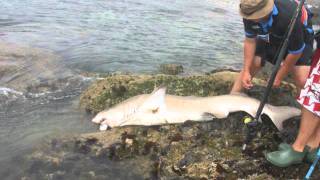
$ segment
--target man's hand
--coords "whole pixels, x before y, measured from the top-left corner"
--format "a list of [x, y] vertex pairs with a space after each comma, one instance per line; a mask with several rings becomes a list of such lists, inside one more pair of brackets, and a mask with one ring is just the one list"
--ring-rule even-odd
[[244, 71], [243, 73], [242, 80], [242, 84], [244, 88], [249, 89], [252, 87], [253, 87], [252, 81], [252, 77], [250, 73], [248, 71]]
[[283, 80], [281, 80], [277, 78], [276, 78], [273, 83], [273, 87], [275, 88], [279, 88], [281, 84], [281, 81]]
[[244, 88], [249, 89], [252, 87], [253, 87], [252, 81], [252, 77], [250, 72], [253, 63], [256, 46], [256, 39], [254, 38], [246, 38], [244, 42], [244, 64], [242, 78], [242, 85]]
[[[276, 76], [273, 83], [272, 87], [275, 88], [279, 88], [281, 84], [282, 80], [278, 77]], [[267, 83], [266, 85], [267, 87], [268, 82], [269, 84], [270, 78], [268, 78], [266, 82]]]

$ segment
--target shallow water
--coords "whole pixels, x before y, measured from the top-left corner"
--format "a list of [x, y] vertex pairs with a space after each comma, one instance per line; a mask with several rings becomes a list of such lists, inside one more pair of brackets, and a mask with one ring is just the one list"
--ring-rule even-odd
[[239, 67], [241, 63], [241, 41], [243, 37], [243, 29], [241, 20], [236, 9], [237, 5], [231, 0], [216, 1], [212, 0], [195, 1], [191, 0], [165, 0], [159, 1], [137, 0], [97, 0], [93, 1], [81, 0], [50, 0], [46, 1], [38, 0], [23, 1], [19, 0], [1, 0], [0, 5], [0, 30], [2, 40], [22, 44], [26, 44], [32, 47], [41, 47], [53, 50], [64, 57], [65, 63], [68, 67], [101, 72], [127, 71], [132, 72], [154, 72], [160, 63], [181, 63], [188, 71], [205, 72], [223, 66]]
[[[79, 94], [93, 81], [78, 74], [85, 72], [122, 72], [151, 73], [156, 72], [160, 64], [167, 63], [175, 63], [182, 64], [187, 73], [202, 73], [222, 67], [240, 68], [242, 62], [241, 43], [243, 36], [242, 23], [237, 11], [237, 4], [232, 0], [215, 1], [211, 0], [196, 1], [188, 0], [163, 0], [159, 1], [137, 0], [97, 0], [93, 1], [81, 0], [30, 0], [26, 1], [16, 0], [1, 0], [0, 5], [0, 41], [13, 44], [17, 47], [28, 47], [7, 53], [2, 53], [6, 47], [1, 45], [0, 54], [0, 164], [3, 168], [0, 173], [10, 167], [15, 165], [11, 158], [20, 155], [37, 145], [39, 141], [60, 135], [96, 131], [96, 127], [89, 121], [91, 116], [82, 111], [78, 106]], [[16, 63], [22, 62], [19, 66], [1, 71], [1, 67], [10, 67]]]

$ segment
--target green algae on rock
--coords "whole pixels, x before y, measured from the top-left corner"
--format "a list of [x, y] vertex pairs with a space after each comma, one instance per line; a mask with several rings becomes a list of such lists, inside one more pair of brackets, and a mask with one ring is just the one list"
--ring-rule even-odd
[[171, 75], [175, 75], [179, 74], [183, 72], [183, 66], [178, 64], [161, 64], [159, 68], [159, 72], [164, 74]]
[[[237, 72], [223, 71], [221, 72], [199, 76], [188, 76], [188, 77], [168, 75], [111, 75], [92, 84], [82, 95], [80, 101], [81, 106], [87, 110], [96, 113], [112, 106], [130, 97], [145, 93], [150, 93], [157, 87], [161, 85], [167, 86], [167, 93], [182, 96], [212, 96], [224, 94], [227, 94], [231, 87], [238, 73]], [[271, 92], [270, 102], [276, 105], [293, 105], [296, 103], [292, 99], [295, 92], [295, 86], [290, 83], [283, 82], [281, 88], [275, 89]], [[254, 78], [253, 82], [257, 86], [247, 92], [251, 97], [261, 98], [263, 94], [263, 90], [266, 84], [266, 81], [262, 79]]]

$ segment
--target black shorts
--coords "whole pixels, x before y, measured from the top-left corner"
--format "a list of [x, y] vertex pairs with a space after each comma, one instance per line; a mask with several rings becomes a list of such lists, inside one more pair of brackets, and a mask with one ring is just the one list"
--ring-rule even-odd
[[[261, 57], [261, 66], [264, 66], [266, 62], [267, 61], [271, 63], [271, 64], [275, 64], [276, 62], [275, 56], [277, 53], [279, 46], [273, 46], [266, 42], [262, 40], [257, 40], [257, 44], [256, 49], [255, 56], [257, 56]], [[306, 44], [305, 48], [302, 55], [296, 63], [295, 65], [298, 66], [310, 66], [311, 64], [313, 49], [312, 45], [308, 44]], [[285, 56], [287, 56], [288, 53], [287, 52]]]

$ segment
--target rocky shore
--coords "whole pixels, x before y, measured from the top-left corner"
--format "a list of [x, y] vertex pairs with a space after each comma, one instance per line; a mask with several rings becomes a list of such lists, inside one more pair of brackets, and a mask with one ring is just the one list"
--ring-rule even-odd
[[[103, 132], [96, 132], [66, 137], [62, 136], [46, 140], [31, 152], [27, 152], [21, 157], [14, 158], [11, 163], [15, 164], [19, 174], [15, 174], [9, 170], [0, 179], [19, 179], [23, 180], [44, 179], [56, 180], [67, 179], [91, 179], [95, 180], [114, 179], [225, 179], [302, 179], [306, 173], [310, 165], [306, 163], [285, 168], [278, 168], [265, 161], [264, 153], [276, 150], [279, 143], [284, 142], [292, 143], [296, 135], [299, 123], [299, 118], [290, 119], [284, 123], [284, 131], [278, 132], [267, 118], [263, 117], [264, 124], [257, 138], [252, 143], [245, 152], [240, 151], [245, 136], [244, 132], [245, 128], [242, 119], [246, 114], [242, 112], [237, 112], [224, 119], [218, 119], [208, 122], [194, 122], [190, 121], [183, 124], [146, 127], [136, 126], [116, 128]], [[130, 97], [143, 93], [150, 93], [155, 88], [161, 85], [166, 85], [169, 94], [185, 96], [212, 96], [227, 94], [237, 74], [236, 71], [217, 70], [202, 76], [177, 76], [185, 71], [182, 66], [166, 65], [159, 68], [159, 73], [167, 73], [172, 75], [159, 74], [155, 75], [109, 75], [93, 83], [82, 95], [80, 99], [80, 106], [92, 115], [100, 111], [110, 107]], [[74, 77], [73, 73], [58, 64], [59, 58], [51, 52], [45, 50], [2, 43], [0, 47], [0, 83], [6, 85], [0, 92], [12, 92], [12, 94], [24, 94], [28, 97], [46, 92], [55, 92], [59, 93], [57, 97], [64, 97], [65, 92], [74, 92], [76, 86], [79, 92], [83, 86], [81, 77]], [[295, 86], [289, 80], [277, 89], [273, 89], [269, 102], [274, 105], [281, 105], [298, 106], [294, 99], [296, 91]], [[262, 74], [254, 79], [255, 88], [246, 92], [249, 96], [261, 99], [266, 85], [266, 76]], [[314, 15], [313, 24], [320, 27], [320, 0], [306, 0], [311, 4]], [[320, 179], [320, 171], [317, 167], [312, 175], [312, 179]], [[5, 102], [9, 98], [6, 93], [0, 93], [0, 101]], [[55, 95], [51, 99], [58, 99]]]
[[[276, 150], [280, 141], [293, 142], [300, 118], [291, 119], [285, 122], [285, 128], [282, 132], [278, 132], [267, 118], [263, 118], [264, 124], [258, 137], [252, 142], [247, 151], [242, 152], [241, 148], [244, 137], [244, 126], [241, 120], [245, 114], [241, 112], [231, 114], [227, 119], [218, 119], [208, 122], [197, 123], [189, 121], [183, 124], [147, 127], [136, 126], [116, 128], [103, 132], [84, 134], [80, 136], [58, 138], [46, 141], [32, 153], [23, 158], [24, 163], [22, 179], [93, 179], [302, 179], [310, 165], [306, 163], [285, 168], [277, 168], [268, 163], [264, 158], [264, 152]], [[220, 71], [201, 76], [193, 76], [187, 77], [164, 75], [112, 75], [96, 82], [83, 93], [81, 99], [81, 106], [91, 112], [98, 112], [132, 96], [143, 93], [150, 93], [155, 87], [163, 84], [167, 86], [169, 94], [183, 95], [212, 96], [227, 93], [238, 72]], [[272, 90], [270, 100], [271, 104], [295, 106], [294, 98], [295, 88], [291, 83], [283, 83], [281, 88]], [[247, 93], [251, 96], [261, 99], [265, 83], [264, 77], [253, 79], [256, 87]], [[313, 177], [320, 178], [320, 172], [315, 170]]]

